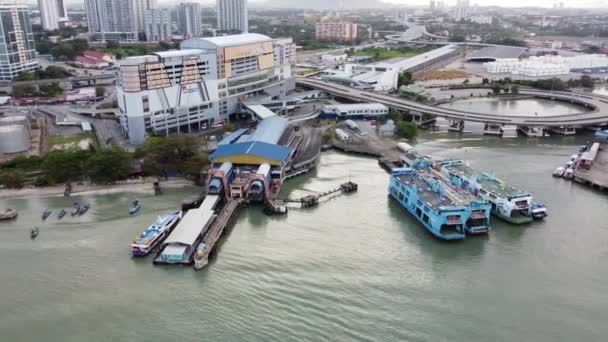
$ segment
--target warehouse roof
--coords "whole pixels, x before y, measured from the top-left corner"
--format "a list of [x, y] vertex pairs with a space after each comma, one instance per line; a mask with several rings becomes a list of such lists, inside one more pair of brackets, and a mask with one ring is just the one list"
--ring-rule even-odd
[[218, 146], [217, 150], [212, 153], [209, 158], [214, 161], [218, 159], [221, 159], [233, 156], [247, 155], [277, 162], [287, 162], [292, 151], [292, 149], [288, 147], [257, 141], [250, 141], [246, 142]]
[[499, 59], [506, 58], [518, 58], [525, 52], [526, 48], [521, 47], [503, 46], [489, 46], [476, 51], [474, 53], [467, 57], [467, 61], [486, 61]]
[[271, 117], [276, 116], [276, 114], [266, 107], [262, 105], [256, 105], [246, 104], [245, 106], [253, 112], [260, 120], [264, 120]]
[[226, 47], [244, 45], [269, 41], [273, 40], [269, 37], [261, 34], [253, 33], [247, 33], [243, 34], [231, 35], [214, 37], [200, 38], [183, 41], [181, 47], [186, 48], [193, 48], [199, 45], [206, 45], [210, 44], [219, 47]]
[[397, 58], [374, 64], [375, 67], [378, 68], [397, 69], [403, 71], [411, 69], [429, 61], [438, 58], [442, 57], [456, 50], [459, 47], [455, 45], [448, 45], [438, 48], [410, 58]]
[[377, 110], [381, 111], [388, 110], [388, 107], [382, 104], [378, 103], [360, 103], [358, 104], [348, 104], [328, 105], [324, 106], [324, 109], [329, 110], [336, 110], [340, 112], [345, 112], [353, 110], [361, 110], [365, 111], [372, 110]]
[[241, 128], [229, 134], [222, 139], [218, 144], [218, 145], [222, 145], [231, 144], [235, 142], [248, 131], [247, 129]]

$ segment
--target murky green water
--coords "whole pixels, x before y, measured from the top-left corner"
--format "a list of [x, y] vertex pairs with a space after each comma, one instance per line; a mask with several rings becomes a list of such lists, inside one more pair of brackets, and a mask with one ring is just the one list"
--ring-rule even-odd
[[[333, 198], [314, 209], [290, 211], [287, 217], [266, 217], [256, 208], [243, 209], [215, 258], [205, 271], [197, 272], [189, 267], [153, 267], [151, 258], [134, 260], [128, 256], [129, 241], [161, 213], [174, 209], [183, 198], [195, 192], [195, 188], [174, 190], [160, 197], [137, 196], [143, 201], [143, 211], [132, 218], [126, 213], [133, 194], [88, 197], [94, 208], [83, 217], [58, 222], [55, 216], [41, 225], [41, 208], [69, 206], [73, 200], [60, 197], [1, 200], [0, 207], [13, 206], [21, 212], [17, 221], [0, 224], [0, 334], [2, 341], [427, 341], [602, 341], [608, 336], [608, 268], [608, 198], [603, 194], [550, 176], [555, 166], [562, 164], [585, 137], [532, 139], [460, 138], [456, 135], [434, 134], [422, 139], [417, 147], [424, 152], [445, 157], [466, 158], [477, 168], [493, 171], [517, 185], [534, 193], [551, 211], [546, 221], [526, 226], [510, 226], [494, 219], [490, 237], [473, 237], [457, 243], [446, 243], [433, 238], [387, 197], [388, 175], [379, 168], [375, 160], [330, 152], [324, 155], [317, 172], [287, 183], [293, 196], [334, 187], [350, 177], [360, 185], [358, 193]], [[31, 242], [27, 229], [35, 224], [41, 227], [40, 237]]]
[[543, 99], [534, 98], [513, 100], [508, 99], [486, 98], [470, 98], [472, 99], [458, 100], [440, 105], [442, 107], [466, 111], [470, 111], [476, 113], [498, 113], [502, 114], [507, 113], [513, 116], [543, 116], [566, 115], [584, 112], [586, 109], [578, 105], [564, 102], [560, 102]]

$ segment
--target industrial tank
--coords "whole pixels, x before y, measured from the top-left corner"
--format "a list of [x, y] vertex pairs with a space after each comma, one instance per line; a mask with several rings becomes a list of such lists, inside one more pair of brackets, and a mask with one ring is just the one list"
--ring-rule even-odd
[[30, 148], [29, 138], [29, 133], [26, 127], [22, 125], [10, 125], [8, 126], [0, 126], [0, 153], [16, 153], [26, 151]]
[[0, 117], [0, 126], [4, 126], [19, 125], [23, 126], [28, 129], [29, 129], [30, 125], [29, 119], [27, 116], [23, 115], [18, 115], [16, 116], [8, 116]]

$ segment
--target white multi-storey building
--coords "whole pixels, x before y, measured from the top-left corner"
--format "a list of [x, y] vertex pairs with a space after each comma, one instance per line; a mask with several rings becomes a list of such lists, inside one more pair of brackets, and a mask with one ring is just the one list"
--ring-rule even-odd
[[146, 32], [146, 22], [145, 24], [146, 16], [146, 11], [151, 9], [155, 9], [157, 1], [155, 0], [121, 0], [127, 2], [131, 2], [131, 15], [134, 19], [134, 23], [136, 32]]
[[138, 39], [138, 31], [137, 20], [134, 9], [134, 2], [130, 0], [85, 0], [85, 7], [89, 33], [92, 39], [106, 41], [106, 40], [135, 41]]
[[200, 4], [196, 3], [180, 3], [177, 8], [177, 15], [178, 33], [184, 36], [184, 38], [188, 39], [200, 36], [202, 32], [201, 19], [201, 11]]
[[169, 9], [150, 9], [146, 11], [145, 25], [146, 41], [167, 41], [171, 40], [171, 17]]
[[122, 60], [117, 75], [117, 97], [120, 110], [119, 118], [122, 128], [132, 144], [141, 144], [149, 133], [165, 134], [184, 132], [195, 132], [209, 127], [215, 123], [228, 120], [230, 115], [241, 111], [243, 102], [247, 100], [264, 100], [272, 101], [284, 99], [294, 91], [295, 81], [292, 67], [295, 62], [295, 45], [291, 39], [274, 39], [258, 34], [242, 34], [229, 36], [187, 40], [181, 44], [181, 50], [158, 52], [143, 56], [131, 57]]
[[248, 17], [247, 0], [217, 0], [217, 9], [218, 29], [225, 31], [239, 31], [243, 33], [248, 33]]
[[26, 5], [0, 4], [0, 35], [0, 79], [5, 80], [11, 80], [20, 73], [37, 69], [39, 64], [36, 58], [36, 54], [30, 18], [30, 12]]
[[42, 27], [46, 30], [55, 30], [59, 28], [60, 22], [68, 21], [67, 11], [64, 0], [38, 0], [38, 4], [41, 18]]
[[469, 0], [457, 0], [457, 2], [454, 15], [456, 21], [465, 20], [468, 18], [469, 6]]

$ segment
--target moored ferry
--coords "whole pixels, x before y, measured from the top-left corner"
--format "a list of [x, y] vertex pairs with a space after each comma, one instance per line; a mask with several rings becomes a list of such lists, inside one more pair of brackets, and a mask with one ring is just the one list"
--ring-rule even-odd
[[180, 220], [182, 216], [181, 212], [174, 212], [161, 216], [143, 232], [138, 237], [134, 239], [131, 245], [131, 254], [134, 256], [144, 256], [148, 254], [170, 233]]
[[389, 186], [389, 194], [421, 224], [436, 237], [446, 240], [456, 240], [465, 238], [465, 230], [464, 226], [466, 211], [466, 207], [455, 202], [448, 196], [443, 195], [441, 183], [436, 179], [426, 170], [417, 170], [410, 168], [392, 169]]
[[439, 162], [437, 166], [443, 175], [450, 179], [451, 183], [469, 191], [475, 196], [479, 196], [491, 203], [492, 209], [492, 213], [505, 221], [516, 224], [521, 224], [533, 221], [531, 209], [532, 205], [532, 196], [531, 194], [508, 185], [493, 175], [485, 173], [479, 172], [465, 164], [463, 160], [445, 160]]

